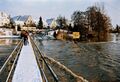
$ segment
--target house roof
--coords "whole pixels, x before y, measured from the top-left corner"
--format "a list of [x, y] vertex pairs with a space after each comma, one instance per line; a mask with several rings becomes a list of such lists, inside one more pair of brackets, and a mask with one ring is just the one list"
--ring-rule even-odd
[[46, 21], [48, 25], [52, 25], [51, 24], [54, 19], [52, 17], [51, 19], [47, 19]]
[[25, 21], [30, 17], [27, 15], [23, 16], [22, 15], [19, 19], [19, 21]]
[[25, 22], [29, 17], [29, 15], [26, 15], [22, 16], [16, 16], [12, 18], [14, 21], [21, 21]]
[[12, 18], [15, 22], [16, 21], [18, 20], [20, 16], [16, 16]]

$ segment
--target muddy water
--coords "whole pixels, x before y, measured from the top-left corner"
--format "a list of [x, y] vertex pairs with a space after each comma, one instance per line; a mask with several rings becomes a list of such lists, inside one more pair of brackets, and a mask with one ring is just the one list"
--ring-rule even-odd
[[53, 58], [57, 61], [61, 63], [67, 67], [71, 70], [78, 75], [82, 76], [86, 79], [91, 82], [119, 82], [120, 80], [120, 70], [119, 72], [120, 66], [120, 35], [116, 34], [111, 34], [112, 37], [109, 38], [108, 42], [91, 42], [81, 43], [83, 42], [76, 43], [69, 41], [51, 40], [42, 40], [37, 39], [37, 43], [40, 49], [46, 53], [46, 55]]

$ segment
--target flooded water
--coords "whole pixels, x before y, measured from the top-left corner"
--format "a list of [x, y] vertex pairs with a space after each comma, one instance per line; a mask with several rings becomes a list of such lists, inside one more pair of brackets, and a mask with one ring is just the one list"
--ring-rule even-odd
[[0, 39], [0, 69], [1, 67], [4, 63], [5, 61], [9, 56], [16, 46], [17, 44], [20, 40], [18, 39]]
[[71, 70], [78, 75], [82, 76], [83, 77], [89, 81], [92, 82], [120, 82], [120, 70], [119, 72], [120, 66], [120, 35], [118, 34], [111, 34], [108, 40], [108, 42], [81, 42], [75, 43], [70, 41], [52, 40], [41, 40], [37, 39], [37, 43], [40, 49], [45, 52], [46, 55], [53, 58], [57, 61], [61, 63], [67, 67]]

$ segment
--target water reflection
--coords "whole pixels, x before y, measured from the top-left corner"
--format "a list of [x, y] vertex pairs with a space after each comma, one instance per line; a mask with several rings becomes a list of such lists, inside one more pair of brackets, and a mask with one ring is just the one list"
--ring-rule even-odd
[[20, 40], [18, 39], [0, 39], [0, 69], [1, 67], [4, 63], [5, 61], [14, 49]]
[[19, 39], [0, 39], [0, 45], [8, 45], [17, 44]]

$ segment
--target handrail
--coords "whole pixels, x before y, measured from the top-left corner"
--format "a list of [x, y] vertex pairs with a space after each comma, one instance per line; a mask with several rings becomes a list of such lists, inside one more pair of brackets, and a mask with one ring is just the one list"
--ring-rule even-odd
[[36, 57], [39, 68], [41, 71], [45, 80], [45, 82], [49, 82], [48, 81], [44, 72], [41, 65], [38, 57]]
[[[48, 82], [47, 78], [42, 68], [41, 64], [39, 60], [39, 56], [38, 58], [37, 55], [35, 55], [37, 62], [39, 68], [42, 73], [43, 77], [43, 80], [46, 80], [43, 82]], [[33, 43], [33, 40], [32, 42], [30, 37], [30, 42]], [[34, 51], [35, 51], [35, 46], [34, 48], [32, 47]], [[35, 52], [34, 52], [34, 53], [35, 53]]]
[[15, 59], [12, 66], [7, 78], [6, 82], [9, 82], [10, 77], [12, 72], [13, 72], [13, 70], [15, 67], [15, 65], [18, 59], [20, 53], [19, 53], [21, 50], [23, 44], [19, 46], [21, 47], [20, 48], [17, 54], [16, 55]]
[[58, 77], [57, 76], [51, 67], [49, 66], [44, 58], [43, 54], [38, 47], [31, 37], [30, 38], [34, 44], [35, 46], [38, 50], [39, 55], [40, 55], [44, 62], [47, 67], [52, 75], [55, 81], [58, 82]]
[[[12, 65], [11, 65], [12, 60], [14, 62], [17, 55], [16, 54], [18, 54], [20, 52], [20, 50], [23, 44], [23, 40], [21, 40], [12, 52], [9, 57], [7, 58], [6, 62], [4, 64], [0, 70], [0, 76], [1, 78], [0, 78], [0, 82], [1, 80], [5, 80], [4, 82], [6, 81], [7, 78], [8, 78], [10, 71], [8, 70], [12, 68], [13, 62]], [[9, 67], [10, 67], [10, 68]], [[9, 69], [8, 69], [9, 68]], [[2, 78], [3, 77], [3, 78]]]
[[4, 64], [0, 70], [0, 75], [1, 73], [2, 72], [9, 61], [13, 54], [21, 43], [23, 41], [21, 40], [12, 52]]

